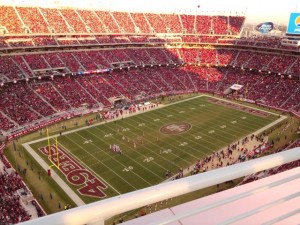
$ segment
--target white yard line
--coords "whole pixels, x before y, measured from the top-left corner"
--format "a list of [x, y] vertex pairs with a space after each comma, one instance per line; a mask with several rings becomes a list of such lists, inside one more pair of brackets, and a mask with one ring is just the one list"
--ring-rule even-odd
[[[271, 114], [276, 115], [280, 115], [275, 113], [264, 110], [246, 105], [240, 104], [241, 103], [236, 103], [232, 101], [220, 98], [203, 94], [198, 96], [197, 96], [179, 101], [172, 103], [171, 103], [164, 105], [158, 105], [160, 106], [146, 111], [141, 111], [134, 114], [123, 114], [123, 116], [118, 118], [107, 121], [103, 121], [95, 124], [83, 127], [68, 131], [62, 133], [64, 134], [68, 134], [83, 130], [87, 129], [91, 127], [100, 126], [98, 125], [110, 123], [114, 121], [119, 120], [122, 118], [125, 118], [148, 112], [154, 110], [156, 110], [162, 108], [167, 107], [171, 105], [177, 104], [191, 100], [202, 97], [207, 97], [214, 98], [220, 100], [243, 106], [261, 111]], [[28, 142], [26, 143], [31, 144], [46, 140], [49, 138], [47, 137], [43, 138]], [[58, 134], [54, 135], [48, 137], [50, 138], [58, 137], [60, 135]]]
[[[115, 174], [117, 176], [124, 181], [130, 186], [134, 189], [136, 190], [136, 188], [118, 174], [114, 171], [109, 168], [108, 166], [103, 163], [96, 157], [92, 154], [84, 150], [84, 148], [76, 143], [74, 143], [71, 139], [67, 137], [67, 139], [71, 141], [72, 143], [76, 145], [85, 152], [93, 158], [97, 160], [96, 161], [102, 164]], [[85, 165], [84, 162], [83, 164]], [[65, 149], [67, 149], [66, 147]], [[93, 171], [92, 169], [91, 171]]]
[[[168, 145], [171, 145], [173, 149], [174, 148], [179, 151], [183, 151], [182, 148], [179, 147], [168, 143]], [[234, 133], [240, 134], [240, 132], [235, 131], [234, 127], [226, 130], [229, 131], [233, 133], [236, 132]], [[195, 141], [191, 139], [185, 139], [188, 143], [193, 142], [191, 143], [195, 143]], [[210, 137], [210, 135], [205, 134], [201, 134], [201, 136], [206, 137]], [[210, 152], [214, 152], [209, 148], [206, 148], [205, 145], [201, 147], [208, 149]], [[197, 159], [199, 159], [199, 157], [197, 157], [189, 153], [188, 154]], [[224, 146], [227, 146], [228, 142], [224, 141], [223, 140]], [[203, 141], [211, 144], [211, 142], [207, 141], [204, 139], [201, 140]], [[219, 126], [218, 124], [212, 123], [210, 123], [214, 125], [215, 126]], [[196, 149], [195, 150], [201, 154], [201, 151]], [[135, 126], [128, 123], [127, 122], [128, 126]], [[243, 129], [245, 131], [247, 131], [247, 129], [240, 128], [238, 129]], [[165, 116], [166, 114], [159, 112], [161, 114]], [[144, 119], [144, 122], [147, 122], [147, 119]], [[217, 135], [220, 136], [219, 132], [217, 132]], [[252, 123], [255, 121], [250, 122], [250, 121], [247, 123]], [[221, 130], [218, 127], [217, 131]], [[235, 110], [240, 112], [242, 112], [239, 110]], [[177, 113], [177, 111], [172, 112], [175, 113]], [[190, 148], [189, 146], [186, 147]], [[149, 119], [151, 119], [150, 116]]]
[[[276, 120], [262, 128], [254, 132], [253, 134], [256, 135], [271, 127], [287, 118], [286, 116], [281, 115], [261, 109], [246, 105], [245, 105], [228, 100], [221, 98], [216, 97], [203, 94], [201, 95], [186, 99], [165, 105], [160, 105], [159, 107], [145, 111], [141, 111], [134, 114], [128, 114], [128, 112], [120, 118], [109, 120], [111, 121], [105, 121], [91, 125], [65, 132], [62, 134], [68, 134], [87, 129], [91, 127], [99, 126], [101, 124], [110, 123], [116, 120], [121, 120], [119, 119], [133, 116], [162, 108], [167, 107], [171, 105], [177, 104], [194, 99], [202, 97], [207, 97], [216, 99], [250, 108], [260, 111], [275, 115], [280, 116], [280, 118]], [[61, 187], [74, 201], [78, 206], [85, 204], [79, 197], [61, 178], [53, 171], [53, 178]], [[29, 145], [35, 143], [49, 139], [47, 137], [36, 140], [32, 141], [22, 144], [27, 151], [34, 157], [45, 170], [47, 170], [49, 166]], [[59, 134], [57, 134], [49, 137], [49, 138], [53, 138], [59, 136]], [[105, 181], [106, 183], [118, 193], [118, 191], [112, 187], [109, 183]], [[92, 171], [91, 169], [80, 160], [84, 165]], [[244, 137], [249, 136], [248, 134]], [[75, 158], [78, 160], [80, 159]]]
[[[51, 172], [51, 176], [53, 179], [64, 191], [75, 203], [78, 207], [79, 206], [85, 205], [84, 201], [70, 188], [68, 184], [59, 177], [56, 172], [52, 170]], [[36, 152], [36, 151], [31, 148], [28, 143], [21, 144], [28, 152], [42, 167], [46, 172], [49, 168], [49, 166]]]
[[122, 194], [112, 186], [104, 179], [98, 174], [94, 172], [91, 168], [82, 161], [66, 148], [63, 144], [59, 143], [59, 146], [60, 144], [63, 148], [65, 150], [69, 153], [67, 154], [71, 154], [73, 156], [74, 160], [76, 160], [80, 162], [84, 167], [84, 168], [88, 168], [91, 173], [92, 171], [94, 175], [100, 179], [100, 180], [105, 182], [105, 184], [111, 188], [116, 192], [119, 194]]
[[[238, 105], [243, 106], [245, 107], [254, 109], [260, 111], [275, 115], [280, 115], [278, 114], [271, 112], [261, 109], [246, 105], [244, 105], [240, 103], [236, 103], [236, 102], [221, 98], [213, 96], [203, 95], [200, 96], [205, 96], [216, 99], [221, 100], [227, 102], [228, 102]], [[239, 109], [234, 109], [237, 110]], [[239, 111], [241, 111], [240, 109]], [[250, 112], [249, 114], [251, 114]]]
[[[101, 150], [103, 152], [116, 162], [121, 165], [125, 168], [127, 166], [117, 160], [106, 152], [101, 149], [96, 145], [92, 143], [91, 144], [96, 147], [94, 148]], [[161, 179], [161, 177], [151, 171], [152, 170], [147, 169], [142, 165], [135, 160], [131, 159], [131, 160], [137, 164], [150, 172], [154, 175]], [[151, 183], [150, 183], [141, 176], [137, 174], [137, 173], [132, 170], [131, 172], [144, 181], [149, 185], [151, 185]], [[91, 135], [95, 136], [97, 139], [102, 140], [96, 137], [98, 136], [96, 136], [90, 132], [88, 131]], [[85, 138], [81, 135], [77, 133], [77, 135], [78, 135], [84, 139], [87, 139]], [[101, 162], [97, 159], [99, 158], [93, 156], [97, 161]], [[105, 143], [107, 143], [106, 141]], [[77, 146], [79, 146], [78, 144]]]
[[[144, 111], [137, 112], [133, 114], [129, 114], [127, 111], [127, 114], [123, 114], [123, 116], [115, 119], [112, 119], [108, 121], [104, 121], [87, 126], [64, 132], [63, 133], [64, 135], [87, 129], [91, 127], [100, 126], [98, 125], [110, 123], [120, 119], [134, 116], [140, 114], [166, 107], [170, 105], [177, 104], [190, 100], [204, 96], [207, 96], [205, 95], [200, 95], [190, 98], [186, 99], [176, 102], [165, 105], [159, 105], [158, 107]], [[46, 140], [49, 138], [47, 137], [43, 138], [28, 142], [26, 143], [31, 144]], [[58, 134], [54, 135], [48, 137], [50, 138], [58, 137], [60, 135]]]
[[[167, 158], [156, 152], [152, 148], [152, 150], [148, 147], [144, 147], [152, 153], [162, 158], [166, 161], [167, 161], [172, 164], [176, 166], [177, 165], [173, 162], [167, 159]], [[156, 145], [153, 141], [153, 143], [150, 143], [156, 146], [156, 150], [161, 149], [161, 146], [157, 144]], [[157, 164], [157, 165], [165, 170], [167, 170], [166, 168], [161, 165], [158, 164], [160, 163], [152, 162], [156, 164]], [[128, 126], [134, 127], [135, 126], [129, 123], [125, 123], [129, 125]], [[142, 156], [144, 156], [143, 154], [138, 152], [137, 150], [136, 153]], [[177, 157], [182, 159], [183, 160], [187, 162], [190, 162], [182, 158], [177, 156]], [[97, 130], [101, 131], [100, 129], [96, 127]], [[129, 131], [130, 134], [134, 133], [131, 131]], [[97, 137], [96, 138], [100, 140], [102, 140]], [[174, 153], [172, 154], [176, 156]], [[96, 135], [91, 134], [94, 136]], [[117, 138], [112, 137], [115, 139]], [[87, 132], [91, 133], [88, 131], [87, 131]], [[153, 135], [152, 137], [154, 137]]]
[[[279, 123], [287, 118], [286, 116], [280, 115], [280, 118], [267, 125], [256, 131], [241, 138], [240, 141], [244, 139], [245, 137], [250, 136], [253, 134], [256, 135], [260, 134], [260, 133], [269, 128], [273, 126], [278, 123]], [[184, 169], [183, 174], [185, 175], [189, 173], [190, 172], [189, 168], [195, 166], [195, 164], [193, 164], [187, 168]], [[173, 177], [166, 179], [168, 180], [166, 180], [162, 182], [167, 182], [173, 180], [173, 178], [176, 176], [171, 176]], [[225, 150], [227, 148], [222, 148], [217, 151]], [[237, 143], [237, 141], [234, 141], [234, 142], [229, 145], [231, 145], [235, 143]], [[276, 113], [275, 115], [277, 115]]]

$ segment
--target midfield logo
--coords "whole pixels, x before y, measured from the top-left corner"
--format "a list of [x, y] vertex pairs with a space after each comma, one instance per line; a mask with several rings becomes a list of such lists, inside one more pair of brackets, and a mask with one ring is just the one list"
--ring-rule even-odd
[[164, 133], [165, 134], [179, 134], [187, 131], [191, 128], [191, 124], [183, 122], [178, 122], [176, 123], [168, 124], [160, 128], [160, 132]]

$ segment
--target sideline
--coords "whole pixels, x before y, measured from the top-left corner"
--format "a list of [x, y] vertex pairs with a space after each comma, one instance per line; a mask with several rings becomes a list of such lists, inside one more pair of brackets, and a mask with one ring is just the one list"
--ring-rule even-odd
[[[230, 145], [237, 143], [237, 142], [242, 140], [247, 137], [252, 135], [253, 133], [256, 136], [260, 134], [265, 130], [279, 123], [287, 118], [286, 116], [280, 115], [280, 118], [267, 125], [256, 131], [243, 137], [242, 138], [231, 143]], [[190, 171], [191, 166], [192, 168], [197, 164], [195, 163], [186, 168], [183, 170], [183, 174], [184, 176], [190, 173], [191, 169]], [[176, 174], [162, 182], [164, 183], [165, 182], [172, 181], [176, 175]], [[226, 148], [228, 147], [224, 147], [216, 151], [216, 152], [220, 152], [220, 151], [228, 149]], [[210, 170], [208, 171], [212, 170], [214, 169], [208, 169]], [[213, 168], [215, 169], [217, 168]]]
[[[125, 112], [127, 113], [121, 117], [109, 120], [110, 121], [102, 121], [98, 123], [96, 123], [92, 125], [86, 126], [79, 128], [73, 129], [69, 131], [63, 132], [63, 136], [64, 135], [72, 133], [83, 130], [103, 124], [111, 123], [112, 122], [125, 118], [138, 115], [144, 113], [154, 110], [155, 110], [184, 102], [198, 98], [203, 97], [207, 97], [216, 99], [228, 102], [257, 110], [282, 117], [287, 118], [286, 116], [282, 116], [282, 115], [271, 112], [261, 109], [246, 105], [241, 104], [236, 102], [221, 98], [204, 94], [203, 94], [172, 103], [161, 105], [155, 108], [147, 110], [148, 111], [140, 111], [133, 114], [129, 114], [127, 109]], [[48, 137], [44, 137], [39, 139], [27, 142], [25, 143], [29, 144], [33, 144], [39, 142], [44, 141], [48, 139]], [[49, 136], [50, 139], [53, 138], [60, 136], [59, 134], [57, 134]]]
[[[67, 183], [63, 181], [53, 169], [51, 172], [51, 176], [56, 183], [61, 187], [70, 198], [74, 201], [77, 206], [80, 206], [85, 205], [84, 201], [66, 184]], [[30, 147], [28, 143], [21, 144], [28, 152], [42, 167], [45, 171], [47, 171], [49, 167], [49, 165]]]
[[[159, 105], [158, 107], [151, 109], [146, 110], [148, 111], [141, 111], [131, 114], [129, 114], [129, 110], [125, 110], [124, 112], [127, 112], [121, 117], [112, 119], [108, 121], [101, 121], [101, 122], [79, 128], [73, 129], [69, 131], [63, 132], [62, 135], [64, 135], [87, 129], [93, 127], [98, 126], [102, 124], [105, 124], [110, 123], [115, 121], [120, 120], [123, 118], [125, 118], [135, 116], [144, 113], [162, 108], [167, 107], [171, 105], [178, 104], [187, 101], [197, 98], [202, 97], [207, 95], [200, 95], [198, 96], [197, 96], [179, 101], [172, 103], [171, 103], [164, 105]], [[32, 144], [42, 141], [47, 140], [48, 140], [48, 137], [44, 137], [39, 139], [27, 142], [25, 143]], [[50, 139], [53, 138], [60, 136], [59, 134], [57, 134], [49, 136]]]
[[[204, 96], [208, 97], [213, 98], [227, 102], [231, 102], [230, 103], [242, 106], [249, 108], [250, 108], [260, 111], [275, 115], [279, 116], [280, 114], [275, 113], [265, 110], [251, 106], [247, 105], [244, 105], [240, 103], [234, 102], [236, 101], [226, 99], [213, 96], [205, 95]], [[236, 110], [240, 111], [241, 110], [235, 109]]]
[[[179, 101], [172, 103], [161, 105], [155, 108], [144, 111], [140, 111], [136, 113], [130, 114], [128, 110], [126, 110], [126, 114], [121, 117], [113, 119], [108, 121], [104, 121], [72, 130], [63, 133], [63, 135], [68, 134], [87, 129], [91, 127], [100, 126], [98, 125], [110, 123], [114, 121], [129, 117], [134, 116], [154, 110], [155, 110], [184, 102], [198, 98], [203, 97], [207, 97], [229, 102], [234, 104], [243, 106], [275, 115], [279, 116], [279, 119], [278, 119], [256, 131], [240, 139], [241, 140], [246, 137], [253, 134], [257, 135], [265, 130], [286, 119], [288, 117], [282, 115], [271, 112], [257, 108], [246, 105], [241, 104], [236, 102], [221, 98], [204, 94], [202, 94], [197, 96]], [[59, 177], [55, 171], [52, 171], [52, 178], [65, 192], [78, 206], [85, 204], [79, 196]], [[25, 143], [21, 145], [30, 153], [32, 157], [36, 159], [39, 164], [47, 171], [48, 167], [49, 167], [47, 163], [30, 147], [30, 143], [31, 144], [46, 140], [49, 138], [54, 138], [59, 136], [58, 134]], [[184, 174], [188, 174], [188, 168], [184, 169]], [[166, 182], [170, 180], [169, 178], [162, 182]], [[190, 167], [195, 165], [193, 163]], [[223, 149], [222, 147], [219, 151]], [[237, 141], [232, 142], [236, 143]]]

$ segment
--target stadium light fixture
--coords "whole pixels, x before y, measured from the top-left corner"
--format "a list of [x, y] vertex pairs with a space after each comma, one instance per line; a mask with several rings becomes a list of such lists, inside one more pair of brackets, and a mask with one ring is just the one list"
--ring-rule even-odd
[[17, 80], [13, 80], [13, 83], [17, 83]]
[[62, 76], [65, 77], [65, 74], [63, 72]]
[[26, 80], [27, 83], [29, 80], [29, 78], [24, 79]]
[[268, 71], [269, 75], [271, 72], [272, 71]]
[[4, 85], [4, 83], [0, 83], [0, 86], [3, 87]]
[[41, 76], [38, 76], [39, 81], [41, 78]]

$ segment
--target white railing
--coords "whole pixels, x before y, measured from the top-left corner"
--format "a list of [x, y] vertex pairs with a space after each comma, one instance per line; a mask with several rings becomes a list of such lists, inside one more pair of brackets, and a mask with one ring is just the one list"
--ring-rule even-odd
[[300, 159], [300, 147], [293, 149], [271, 155], [245, 162], [226, 167], [213, 170], [207, 172], [173, 181], [164, 183], [140, 190], [103, 200], [86, 205], [33, 220], [22, 223], [20, 225], [73, 225], [96, 224], [103, 225], [105, 220], [113, 216], [135, 209], [167, 199], [195, 191], [254, 173], [271, 168]]

